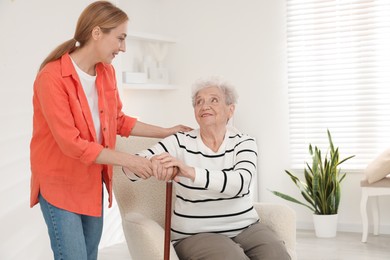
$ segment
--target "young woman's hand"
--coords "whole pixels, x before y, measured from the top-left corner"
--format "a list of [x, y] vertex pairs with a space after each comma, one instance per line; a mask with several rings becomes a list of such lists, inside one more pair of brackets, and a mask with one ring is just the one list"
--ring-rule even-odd
[[193, 130], [193, 128], [183, 125], [177, 125], [175, 126], [174, 126], [170, 128], [168, 128], [168, 130], [170, 133], [170, 135], [174, 134], [178, 132], [188, 132]]
[[152, 165], [151, 161], [145, 158], [139, 156], [133, 155], [131, 155], [131, 159], [127, 161], [126, 165], [124, 167], [128, 168], [129, 170], [139, 177], [143, 179], [147, 179], [153, 176]]

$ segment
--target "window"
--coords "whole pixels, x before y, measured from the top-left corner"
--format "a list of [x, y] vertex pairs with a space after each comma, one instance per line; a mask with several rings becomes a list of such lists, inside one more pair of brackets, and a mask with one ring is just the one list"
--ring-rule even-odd
[[303, 169], [305, 161], [310, 162], [308, 155], [308, 144], [316, 145], [323, 149], [328, 148], [327, 129], [331, 132], [335, 146], [339, 147], [342, 158], [352, 155], [357, 156], [343, 164], [343, 169], [364, 169], [371, 160], [386, 148], [390, 148], [390, 0], [287, 0], [287, 50], [290, 127], [291, 168], [296, 169]]

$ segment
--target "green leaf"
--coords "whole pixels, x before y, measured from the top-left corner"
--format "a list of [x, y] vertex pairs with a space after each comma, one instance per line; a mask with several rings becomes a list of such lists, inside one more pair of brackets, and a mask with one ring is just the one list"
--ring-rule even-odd
[[314, 212], [315, 210], [315, 209], [306, 204], [305, 204], [290, 196], [286, 194], [275, 191], [271, 191], [273, 194], [279, 197], [288, 201], [302, 205], [309, 208], [310, 210]]

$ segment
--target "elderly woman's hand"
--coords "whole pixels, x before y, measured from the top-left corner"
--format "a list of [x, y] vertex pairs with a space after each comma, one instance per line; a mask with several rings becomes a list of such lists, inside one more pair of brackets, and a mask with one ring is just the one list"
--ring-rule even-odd
[[176, 167], [168, 167], [163, 164], [158, 158], [158, 156], [153, 156], [151, 159], [153, 176], [154, 176], [159, 180], [168, 181], [174, 179], [176, 180], [174, 181], [178, 181], [178, 179], [175, 179], [175, 175], [176, 176], [178, 172], [178, 168]]
[[[159, 164], [160, 165], [156, 167], [162, 167], [161, 173], [162, 172], [170, 170], [172, 170], [173, 171], [164, 176], [169, 176], [169, 178], [164, 180], [168, 180], [174, 178], [175, 181], [179, 181], [179, 180], [178, 176], [185, 177], [191, 179], [193, 182], [195, 178], [195, 169], [192, 167], [187, 166], [186, 164], [167, 153], [163, 153], [161, 154], [153, 157]], [[176, 175], [175, 170], [175, 169], [176, 167], [178, 171]], [[153, 173], [155, 168], [151, 167], [153, 168]], [[152, 164], [153, 166], [153, 161]]]

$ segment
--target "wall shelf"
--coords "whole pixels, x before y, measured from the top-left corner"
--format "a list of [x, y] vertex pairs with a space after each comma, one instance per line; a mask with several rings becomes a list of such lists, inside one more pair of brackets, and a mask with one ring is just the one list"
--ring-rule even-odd
[[142, 90], [172, 90], [177, 88], [169, 82], [169, 77], [170, 71], [165, 62], [165, 56], [169, 55], [168, 50], [168, 46], [176, 42], [176, 40], [167, 36], [142, 32], [138, 32], [132, 31], [127, 35], [128, 47], [129, 51], [125, 53], [122, 59], [122, 85], [123, 89]]

